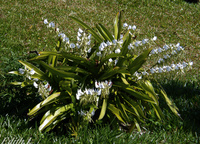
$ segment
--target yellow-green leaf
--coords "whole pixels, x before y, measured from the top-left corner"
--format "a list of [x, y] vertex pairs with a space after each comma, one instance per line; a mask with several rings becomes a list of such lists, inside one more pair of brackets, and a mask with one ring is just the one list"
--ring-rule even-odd
[[80, 75], [79, 77], [77, 74], [70, 72], [65, 72], [57, 69], [51, 66], [50, 66], [44, 62], [42, 61], [38, 63], [42, 64], [41, 65], [52, 73], [59, 76], [60, 77], [62, 77], [66, 79], [80, 79]]
[[87, 25], [81, 21], [74, 17], [71, 16], [69, 17], [75, 21], [84, 28], [88, 30], [98, 42], [102, 42], [103, 41], [101, 37], [97, 34], [96, 33], [94, 30]]
[[113, 104], [109, 104], [108, 107], [109, 110], [122, 122], [125, 123], [121, 116], [120, 115], [120, 110], [116, 108]]
[[46, 99], [35, 106], [28, 114], [29, 116], [32, 115], [33, 115], [37, 112], [43, 107], [46, 105], [47, 105], [53, 102], [56, 98], [60, 96], [60, 92], [56, 92], [58, 93], [55, 93], [46, 98]]
[[146, 80], [145, 81], [141, 81], [139, 82], [140, 86], [144, 89], [142, 90], [145, 90], [149, 95], [156, 103], [158, 106], [158, 98], [151, 83], [149, 82], [151, 81]]
[[39, 75], [43, 75], [43, 76], [46, 74], [35, 66], [27, 62], [23, 61], [20, 60], [19, 62], [25, 66], [30, 70], [32, 70], [32, 68], [35, 72], [36, 73]]
[[22, 75], [17, 71], [9, 71], [11, 72], [7, 72], [10, 74]]
[[54, 112], [54, 114], [51, 114], [48, 116], [46, 118], [39, 127], [39, 130], [42, 131], [47, 127], [55, 120], [56, 120], [56, 118], [64, 112], [68, 111], [70, 108], [72, 104], [68, 104], [70, 105], [66, 105], [64, 106], [59, 108], [59, 109]]
[[171, 100], [167, 97], [167, 95], [164, 90], [161, 89], [161, 93], [162, 95], [165, 99], [167, 103], [167, 104], [171, 110], [176, 116], [180, 117], [180, 114], [178, 112], [178, 108], [174, 105], [176, 104], [173, 104]]
[[101, 110], [100, 115], [98, 119], [101, 120], [104, 116], [106, 112], [107, 106], [107, 98], [104, 98]]
[[129, 66], [130, 73], [133, 74], [139, 69], [141, 68], [141, 67], [144, 63], [145, 62], [146, 62], [148, 56], [152, 49], [151, 47], [150, 49], [148, 49], [145, 51], [139, 56], [133, 60], [133, 61]]

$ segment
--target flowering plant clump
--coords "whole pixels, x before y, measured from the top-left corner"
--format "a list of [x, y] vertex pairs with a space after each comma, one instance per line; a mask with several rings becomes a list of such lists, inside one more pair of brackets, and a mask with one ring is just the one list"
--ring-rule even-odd
[[[90, 28], [89, 26], [74, 17], [69, 17], [83, 27], [78, 29], [76, 42], [72, 42], [68, 37], [57, 28], [53, 22], [48, 22], [46, 18], [44, 21], [48, 28], [52, 28], [56, 30], [59, 39], [55, 48], [51, 51], [44, 51], [39, 53], [39, 55], [29, 60], [31, 62], [19, 61], [26, 67], [17, 71], [13, 71], [9, 73], [21, 75], [25, 77], [25, 82], [13, 82], [13, 84], [22, 86], [33, 85], [42, 97], [42, 101], [29, 111], [28, 115], [33, 117], [42, 113], [44, 114], [40, 122], [39, 131], [47, 131], [52, 129], [59, 124], [64, 124], [76, 134], [76, 130], [89, 123], [94, 123], [100, 121], [104, 121], [119, 125], [120, 123], [129, 124], [129, 133], [136, 127], [141, 132], [140, 124], [145, 123], [147, 116], [153, 114], [149, 111], [154, 111], [158, 118], [161, 119], [164, 117], [159, 106], [159, 96], [163, 97], [169, 107], [175, 115], [180, 116], [177, 111], [177, 107], [172, 103], [160, 85], [156, 90], [149, 80], [150, 76], [160, 73], [183, 70], [191, 68], [193, 62], [182, 62], [169, 64], [169, 59], [183, 51], [185, 49], [179, 43], [175, 45], [166, 45], [162, 48], [158, 47], [153, 49], [157, 36], [150, 39], [136, 40], [137, 30], [135, 25], [132, 26], [125, 23], [122, 26], [121, 13], [120, 11], [115, 18], [114, 27], [114, 36], [101, 24], [96, 25], [95, 29]], [[145, 64], [148, 57], [156, 63], [151, 66]], [[35, 62], [40, 68], [35, 66]]]

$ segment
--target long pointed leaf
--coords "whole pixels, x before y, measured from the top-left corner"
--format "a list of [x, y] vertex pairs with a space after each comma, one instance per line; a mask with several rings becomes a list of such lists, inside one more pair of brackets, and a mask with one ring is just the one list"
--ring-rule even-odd
[[98, 119], [101, 120], [104, 116], [106, 112], [107, 106], [107, 98], [104, 98], [101, 110], [100, 115]]
[[80, 76], [79, 76], [74, 73], [70, 72], [66, 72], [58, 70], [55, 68], [46, 64], [46, 63], [42, 61], [40, 62], [39, 62], [42, 66], [52, 73], [59, 76], [60, 77], [62, 77], [66, 79], [80, 79]]
[[147, 80], [143, 81], [140, 81], [139, 83], [142, 88], [148, 93], [151, 98], [153, 98], [157, 105], [158, 105], [158, 99], [153, 87], [151, 83]]
[[134, 60], [129, 66], [129, 69], [132, 75], [133, 74], [140, 68], [141, 68], [141, 67], [144, 63], [145, 62], [146, 62], [148, 56], [152, 49], [151, 47], [150, 49], [149, 49], [145, 51], [139, 56], [135, 59]]
[[166, 99], [164, 100], [168, 103], [167, 104], [171, 110], [176, 116], [180, 117], [180, 114], [178, 112], [178, 108], [174, 105], [176, 104], [173, 104], [171, 100], [167, 97], [167, 95], [164, 90], [161, 89], [161, 95]]
[[47, 117], [39, 127], [39, 130], [42, 131], [47, 127], [55, 120], [56, 120], [57, 117], [63, 113], [69, 110], [72, 104], [68, 104], [70, 105], [66, 105], [62, 107], [55, 111], [55, 113], [48, 116]]
[[138, 98], [138, 99], [152, 103], [156, 104], [155, 103], [154, 100], [152, 98], [145, 94], [141, 92], [136, 91], [133, 87], [135, 86], [128, 86], [124, 84], [119, 82], [115, 82], [113, 85], [113, 87], [117, 87], [133, 96], [136, 98]]
[[[131, 40], [131, 36], [130, 33], [128, 37], [127, 37], [126, 41], [124, 41], [121, 51], [123, 51], [121, 53], [123, 56], [127, 54], [128, 50], [128, 45], [130, 44]], [[120, 66], [121, 67], [123, 63], [126, 59], [121, 57], [120, 57], [118, 62], [117, 65], [118, 66]]]
[[152, 104], [153, 107], [156, 113], [157, 117], [161, 120], [163, 117], [164, 119], [164, 116], [159, 106], [155, 104]]
[[28, 114], [29, 116], [33, 115], [37, 112], [43, 107], [53, 102], [54, 102], [55, 99], [60, 96], [60, 94], [62, 93], [59, 92], [55, 93], [46, 98], [45, 100], [37, 104]]
[[102, 30], [99, 25], [96, 25], [97, 30], [103, 39], [104, 41], [108, 41], [109, 39], [109, 38]]
[[114, 39], [112, 35], [103, 25], [99, 23], [99, 25], [103, 33], [105, 34], [109, 41], [115, 40]]
[[122, 107], [122, 102], [121, 104], [120, 100], [118, 96], [116, 96], [116, 102], [117, 106], [121, 113], [121, 115], [126, 122], [130, 121], [129, 120], [129, 118], [123, 106]]
[[83, 69], [77, 67], [69, 66], [59, 66], [55, 68], [58, 68], [56, 69], [67, 71], [77, 72], [85, 74], [91, 74], [89, 72]]
[[77, 22], [77, 23], [89, 31], [98, 42], [102, 42], [103, 41], [101, 37], [91, 28], [87, 25], [81, 21], [74, 17], [70, 16], [70, 18]]
[[30, 70], [32, 70], [32, 68], [35, 72], [36, 73], [39, 75], [45, 75], [45, 73], [43, 72], [35, 66], [27, 62], [23, 61], [20, 60], [19, 62], [25, 66]]
[[120, 110], [116, 108], [113, 104], [109, 104], [108, 107], [108, 108], [118, 119], [119, 120], [124, 123], [125, 123], [121, 116], [120, 115]]
[[121, 12], [122, 11], [118, 12], [115, 18], [114, 25], [114, 35], [116, 40], [118, 40], [120, 37], [122, 27], [121, 22], [122, 15], [121, 17]]
[[99, 66], [97, 67], [100, 67], [111, 58], [123, 57], [125, 57], [120, 54], [117, 54], [113, 53], [106, 56], [106, 57], [101, 60]]
[[133, 100], [129, 97], [125, 95], [123, 95], [124, 98], [127, 104], [131, 106], [135, 113], [135, 115], [136, 113], [138, 117], [141, 117], [146, 119], [146, 118], [141, 107], [140, 106], [137, 102]]
[[103, 80], [108, 79], [118, 73], [127, 73], [128, 75], [128, 70], [127, 72], [126, 68], [122, 68], [116, 67], [114, 69], [110, 69], [105, 72], [104, 73], [102, 76], [100, 76], [99, 80]]

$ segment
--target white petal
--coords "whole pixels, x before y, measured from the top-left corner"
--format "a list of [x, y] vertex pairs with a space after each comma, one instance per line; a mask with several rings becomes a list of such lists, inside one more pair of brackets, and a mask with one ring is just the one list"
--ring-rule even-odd
[[24, 74], [25, 72], [25, 70], [21, 68], [19, 68], [19, 72], [20, 74]]
[[70, 48], [75, 48], [75, 44], [73, 43], [71, 43], [70, 46]]
[[44, 24], [48, 24], [48, 22], [46, 18], [44, 21]]
[[193, 64], [192, 60], [190, 63], [189, 61], [189, 66], [192, 66]]
[[109, 60], [109, 62], [112, 62], [113, 61], [111, 57]]
[[151, 39], [154, 41], [156, 41], [157, 40], [157, 36], [155, 36]]
[[115, 62], [115, 66], [118, 62], [118, 61], [116, 58]]
[[31, 68], [30, 74], [33, 75], [35, 74], [35, 71], [32, 69]]
[[101, 52], [97, 52], [96, 55], [101, 57], [101, 55], [102, 57]]
[[132, 27], [132, 30], [136, 30], [136, 26], [134, 24]]
[[91, 34], [89, 34], [88, 39], [91, 39]]
[[98, 88], [99, 88], [99, 82], [95, 81], [95, 87]]
[[38, 84], [35, 82], [34, 81], [33, 86], [36, 88], [38, 88]]
[[120, 49], [116, 49], [115, 52], [116, 54], [117, 52], [117, 54], [121, 52], [121, 50]]
[[91, 52], [91, 48], [89, 48], [88, 51], [89, 54]]
[[50, 86], [48, 82], [47, 83], [45, 86], [46, 89]]
[[55, 25], [52, 21], [50, 24], [49, 22], [49, 27], [50, 27], [54, 28], [55, 26]]
[[82, 36], [80, 32], [77, 33], [78, 37], [81, 37]]
[[124, 22], [123, 27], [127, 27], [128, 25], [129, 24], [125, 23]]
[[76, 42], [76, 46], [79, 50], [80, 46], [78, 43], [77, 44]]
[[78, 30], [81, 34], [83, 31], [80, 27]]
[[128, 29], [132, 29], [132, 26], [130, 25], [129, 24]]

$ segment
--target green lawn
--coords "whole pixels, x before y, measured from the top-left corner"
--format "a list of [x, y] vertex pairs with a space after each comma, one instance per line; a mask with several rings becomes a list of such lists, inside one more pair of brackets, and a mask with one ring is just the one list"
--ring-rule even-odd
[[[62, 0], [35, 0], [31, 1], [27, 0], [1, 0], [0, 3], [0, 116], [0, 143], [4, 141], [5, 143], [12, 140], [37, 143], [44, 143], [51, 140], [60, 143], [119, 143], [198, 143], [200, 138], [200, 82], [200, 10], [200, 4], [188, 3], [182, 0], [165, 0], [159, 1], [151, 0], [150, 2], [144, 1], [128, 0], [98, 1], [90, 0], [78, 0], [74, 1]], [[113, 21], [116, 14], [119, 10], [124, 10], [123, 15], [123, 22], [133, 25], [136, 25], [140, 32], [138, 39], [158, 37], [156, 42], [158, 46], [171, 43], [179, 43], [185, 47], [185, 54], [180, 56], [181, 60], [189, 61], [190, 60], [194, 62], [193, 69], [180, 76], [173, 74], [167, 74], [164, 76], [158, 76], [157, 78], [179, 109], [183, 120], [177, 119], [173, 114], [169, 113], [166, 105], [161, 102], [161, 106], [164, 110], [166, 118], [166, 122], [162, 123], [155, 121], [153, 118], [149, 119], [149, 125], [145, 126], [148, 130], [144, 129], [142, 135], [135, 132], [130, 136], [123, 132], [110, 129], [109, 126], [90, 127], [81, 131], [77, 139], [70, 137], [70, 133], [53, 132], [45, 134], [40, 134], [37, 129], [37, 125], [34, 121], [28, 122], [26, 114], [28, 110], [34, 106], [38, 101], [37, 96], [29, 94], [31, 87], [21, 89], [17, 87], [9, 85], [9, 82], [23, 79], [16, 76], [8, 75], [7, 72], [18, 69], [22, 67], [16, 60], [29, 58], [35, 55], [28, 52], [35, 50], [39, 51], [50, 50], [55, 46], [57, 38], [43, 23], [43, 19], [47, 18], [50, 21], [54, 21], [63, 33], [64, 32], [71, 40], [75, 39], [79, 26], [68, 17], [73, 16], [77, 17], [91, 26], [96, 26], [93, 24], [101, 23], [105, 25], [108, 29], [112, 29]]]

